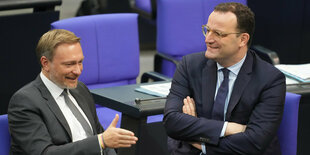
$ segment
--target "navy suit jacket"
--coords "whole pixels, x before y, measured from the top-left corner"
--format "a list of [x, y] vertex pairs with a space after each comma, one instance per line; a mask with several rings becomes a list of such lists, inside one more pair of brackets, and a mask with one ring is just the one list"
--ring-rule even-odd
[[[164, 125], [168, 135], [173, 138], [168, 138], [168, 147], [172, 154], [199, 154], [200, 151], [187, 143], [188, 141], [203, 142], [206, 144], [208, 155], [217, 154], [279, 154], [280, 150], [276, 135], [279, 126], [281, 121], [284, 105], [286, 88], [285, 77], [280, 71], [270, 64], [259, 58], [253, 51], [249, 50], [245, 60], [238, 74], [234, 84], [225, 119], [226, 121], [239, 123], [247, 126], [245, 132], [232, 135], [220, 138], [220, 134], [223, 127], [224, 121], [213, 120], [211, 117], [216, 87], [217, 77], [217, 66], [215, 61], [206, 59], [203, 52], [192, 54], [184, 57], [178, 66], [173, 79], [171, 88], [167, 100], [164, 115]], [[186, 96], [190, 96], [195, 100], [197, 117], [195, 117], [182, 113], [183, 100]]]
[[[96, 112], [94, 101], [87, 87], [80, 81], [76, 89], [70, 89], [70, 92], [77, 102], [87, 117], [93, 129], [94, 134], [95, 135], [79, 141], [73, 142], [70, 128], [65, 118], [53, 97], [38, 75], [36, 79], [19, 90], [14, 94], [9, 103], [8, 116], [11, 138], [11, 145], [10, 154], [15, 155], [25, 155], [29, 154], [34, 155], [52, 154], [63, 155], [100, 155], [100, 148], [97, 136], [97, 134], [102, 133], [104, 130], [99, 121]], [[115, 155], [114, 149], [104, 149], [104, 155]]]

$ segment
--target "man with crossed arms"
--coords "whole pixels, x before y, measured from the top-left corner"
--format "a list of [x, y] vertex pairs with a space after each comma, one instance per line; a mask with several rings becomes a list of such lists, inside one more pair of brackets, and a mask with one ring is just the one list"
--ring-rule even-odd
[[164, 125], [169, 136], [168, 141], [168, 148], [170, 153], [174, 155], [190, 155], [203, 154], [212, 155], [217, 154], [221, 155], [226, 154], [271, 154], [269, 155], [281, 154], [278, 140], [276, 134], [282, 118], [286, 90], [285, 77], [278, 69], [259, 58], [255, 52], [249, 49], [254, 30], [255, 23], [254, 14], [248, 7], [238, 3], [222, 3], [215, 7], [215, 9], [210, 15], [207, 24], [203, 26], [203, 32], [207, 48], [206, 52], [194, 53], [184, 57], [178, 66], [173, 78], [170, 92], [167, 98], [164, 116]]

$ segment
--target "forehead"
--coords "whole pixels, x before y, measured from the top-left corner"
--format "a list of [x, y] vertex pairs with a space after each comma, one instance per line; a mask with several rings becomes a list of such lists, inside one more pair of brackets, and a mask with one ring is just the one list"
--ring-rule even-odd
[[82, 49], [80, 43], [63, 43], [59, 45], [55, 48], [54, 54], [54, 58], [63, 59], [71, 59], [83, 57], [83, 54]]
[[208, 21], [207, 26], [212, 29], [219, 30], [227, 31], [228, 30], [236, 30], [237, 26], [237, 19], [235, 14], [231, 12], [223, 12], [213, 11], [210, 15]]

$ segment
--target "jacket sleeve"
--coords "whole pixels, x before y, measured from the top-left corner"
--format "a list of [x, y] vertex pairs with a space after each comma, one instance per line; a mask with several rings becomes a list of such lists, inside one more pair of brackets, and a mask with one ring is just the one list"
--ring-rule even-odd
[[[164, 120], [163, 122], [167, 132], [168, 136], [178, 140], [190, 141], [207, 142], [211, 144], [217, 144], [219, 140], [220, 134], [223, 127], [224, 121], [220, 121], [209, 119], [202, 117], [195, 117], [182, 113], [183, 99], [187, 96], [192, 96], [193, 94], [189, 81], [189, 72], [187, 69], [188, 63], [187, 57], [184, 57], [178, 66], [173, 79], [171, 88], [166, 103], [164, 114]], [[202, 107], [197, 107], [196, 103], [196, 110]]]
[[[99, 146], [97, 135], [92, 136], [82, 140], [74, 142], [71, 142], [65, 139], [69, 136], [62, 132], [60, 133], [55, 133], [60, 130], [51, 129], [47, 127], [46, 122], [46, 115], [45, 111], [42, 111], [42, 106], [46, 106], [47, 102], [42, 102], [45, 100], [38, 100], [39, 93], [34, 92], [33, 95], [35, 96], [29, 96], [29, 92], [25, 91], [20, 91], [12, 97], [9, 106], [8, 115], [10, 132], [14, 146], [17, 144], [20, 148], [22, 152], [29, 154], [38, 155], [70, 154], [93, 155], [100, 155], [100, 144]], [[96, 121], [97, 126], [95, 130], [103, 132], [103, 129], [99, 123], [97, 116], [96, 117]], [[56, 118], [54, 123], [56, 127], [60, 125]], [[51, 134], [53, 134], [54, 140], [51, 135]]]
[[286, 87], [285, 83], [285, 79], [282, 73], [280, 74], [275, 74], [274, 76], [275, 78], [269, 81], [270, 85], [262, 91], [258, 102], [254, 108], [250, 116], [245, 132], [240, 133], [221, 138], [217, 146], [211, 145], [207, 145], [207, 153], [212, 154], [258, 154], [262, 154], [274, 139], [277, 133], [277, 130], [281, 122], [283, 112], [285, 96]]
[[[273, 74], [263, 79], [267, 81], [264, 88], [260, 90], [258, 95], [253, 98], [257, 99], [251, 104], [254, 105], [247, 122], [247, 127], [245, 132], [228, 136], [226, 137], [220, 138], [220, 134], [224, 121], [218, 121], [201, 117], [196, 118], [182, 113], [183, 99], [187, 96], [192, 96], [194, 91], [202, 93], [198, 90], [194, 90], [189, 80], [189, 74], [193, 73], [189, 66], [193, 66], [192, 60], [190, 61], [185, 57], [179, 65], [175, 73], [172, 83], [170, 93], [167, 99], [164, 115], [164, 123], [168, 136], [178, 140], [188, 141], [205, 142], [207, 146], [207, 154], [261, 154], [270, 143], [276, 134], [281, 121], [284, 104], [286, 87], [285, 84], [285, 78], [283, 74], [279, 72], [273, 72]], [[196, 111], [198, 111], [200, 107], [196, 105]], [[190, 78], [201, 78], [193, 76]], [[264, 77], [268, 75], [260, 75]]]

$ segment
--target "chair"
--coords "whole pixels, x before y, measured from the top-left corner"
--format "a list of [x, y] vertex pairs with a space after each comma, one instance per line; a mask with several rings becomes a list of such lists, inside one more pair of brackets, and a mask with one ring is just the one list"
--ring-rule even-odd
[[85, 58], [83, 64], [84, 68], [79, 80], [83, 81], [88, 87], [90, 89], [124, 85], [136, 83], [136, 78], [139, 73], [139, 45], [137, 23], [137, 14], [106, 14], [104, 15], [94, 15], [70, 18], [58, 21], [51, 24], [52, 29], [65, 29], [74, 32], [77, 36], [81, 38], [81, 44]]
[[[139, 73], [139, 41], [138, 37], [137, 14], [127, 13], [122, 14], [108, 14], [84, 16], [61, 20], [51, 24], [51, 29], [65, 29], [74, 32], [77, 36], [81, 38], [81, 44], [85, 58], [83, 64], [83, 72], [79, 79], [86, 84], [89, 89], [93, 89], [132, 84], [136, 84], [136, 78]], [[105, 107], [100, 107], [96, 105], [101, 117], [103, 115], [106, 120], [104, 124], [110, 124], [111, 119], [106, 119], [107, 118], [114, 118], [116, 113], [120, 114], [121, 113]]]
[[8, 155], [10, 151], [10, 138], [8, 122], [8, 118], [7, 114], [3, 114], [5, 115], [0, 115], [0, 138], [1, 136], [0, 143], [0, 150], [1, 154], [3, 154]]
[[285, 103], [282, 121], [279, 128], [278, 132], [278, 136], [280, 143], [282, 154], [283, 155], [296, 155], [297, 153], [297, 140], [298, 120], [298, 115], [299, 103], [301, 96], [301, 95], [286, 92], [286, 96]]
[[280, 64], [280, 60], [276, 52], [266, 48], [260, 45], [254, 45], [250, 47], [251, 49], [255, 51], [258, 56], [262, 59], [271, 64], [274, 65]]
[[131, 6], [134, 12], [137, 12], [139, 15], [144, 17], [148, 19], [156, 20], [156, 0], [134, 0], [134, 2], [132, 6]]
[[157, 49], [158, 53], [155, 55], [154, 66], [154, 70], [163, 74], [167, 76], [172, 77], [174, 73], [177, 64], [182, 58], [185, 55], [192, 53], [204, 51], [206, 50], [206, 46], [204, 41], [204, 37], [201, 30], [201, 26], [207, 22], [209, 14], [213, 11], [215, 6], [220, 3], [225, 2], [238, 2], [246, 5], [247, 1], [245, 0], [168, 0], [157, 0]]
[[121, 124], [121, 112], [108, 108], [104, 107], [97, 107], [96, 110], [99, 121], [105, 130], [106, 129], [107, 129], [110, 124], [114, 118], [117, 113], [119, 115], [119, 119], [118, 123], [116, 127], [118, 127], [119, 128]]

